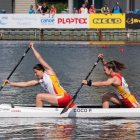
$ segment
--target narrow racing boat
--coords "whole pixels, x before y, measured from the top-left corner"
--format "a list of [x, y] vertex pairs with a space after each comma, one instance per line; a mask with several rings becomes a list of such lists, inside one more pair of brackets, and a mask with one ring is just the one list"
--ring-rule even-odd
[[71, 108], [66, 112], [60, 115], [61, 112], [63, 108], [56, 107], [50, 106], [44, 106], [43, 108], [39, 108], [31, 105], [17, 105], [5, 104], [1, 104], [0, 107], [0, 117], [9, 118], [13, 118], [11, 117], [18, 118], [34, 118], [57, 117], [79, 118], [129, 118], [133, 117], [137, 118], [140, 117], [140, 108], [122, 108], [119, 106], [114, 105], [110, 106], [111, 107], [107, 109], [103, 109], [101, 105], [92, 105], [78, 106], [78, 108], [74, 109]]

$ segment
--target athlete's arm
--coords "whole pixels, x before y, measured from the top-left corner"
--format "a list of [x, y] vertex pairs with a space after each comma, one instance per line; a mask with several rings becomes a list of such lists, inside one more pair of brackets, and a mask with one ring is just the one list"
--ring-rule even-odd
[[43, 59], [39, 53], [38, 53], [34, 47], [34, 44], [32, 43], [30, 43], [30, 47], [31, 47], [33, 51], [35, 56], [44, 68], [46, 72], [47, 70], [48, 74], [52, 75], [56, 75], [55, 74], [53, 70]]
[[92, 82], [91, 85], [94, 86], [98, 87], [101, 86], [108, 86], [113, 84], [115, 80], [116, 79], [110, 78], [106, 81]]
[[115, 79], [114, 78], [110, 78], [106, 81], [103, 81], [93, 82], [92, 81], [89, 85], [88, 82], [87, 80], [83, 80], [82, 83], [87, 85], [88, 83], [89, 86], [96, 86], [94, 87], [107, 86], [112, 85], [115, 81]]
[[39, 84], [38, 80], [34, 80], [26, 82], [11, 82], [8, 80], [3, 81], [7, 84], [6, 85], [14, 86], [19, 87], [25, 87], [34, 86]]

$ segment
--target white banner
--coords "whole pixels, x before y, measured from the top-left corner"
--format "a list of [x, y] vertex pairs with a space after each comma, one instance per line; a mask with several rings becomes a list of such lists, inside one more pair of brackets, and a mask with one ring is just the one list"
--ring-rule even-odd
[[0, 14], [0, 28], [89, 28], [89, 15], [87, 14], [57, 14], [53, 16], [48, 14], [44, 15], [38, 14]]

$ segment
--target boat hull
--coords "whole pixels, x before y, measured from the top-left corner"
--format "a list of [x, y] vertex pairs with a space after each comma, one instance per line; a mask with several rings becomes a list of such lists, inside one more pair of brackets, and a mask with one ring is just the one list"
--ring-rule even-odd
[[0, 107], [0, 118], [53, 118], [57, 117], [62, 118], [62, 117], [67, 118], [133, 118], [139, 118], [140, 116], [140, 108], [109, 108], [107, 109], [99, 108], [96, 106], [83, 106], [75, 109], [71, 109], [71, 108], [66, 112], [60, 115], [60, 111], [61, 112], [63, 108], [53, 107], [50, 106], [42, 108], [33, 107], [25, 106], [21, 106], [15, 105], [13, 109], [10, 104], [1, 104]]

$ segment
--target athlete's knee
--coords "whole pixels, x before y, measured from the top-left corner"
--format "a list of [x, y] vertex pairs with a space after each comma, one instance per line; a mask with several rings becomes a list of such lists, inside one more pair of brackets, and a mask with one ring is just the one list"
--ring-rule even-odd
[[41, 100], [41, 95], [39, 94], [36, 95], [36, 100]]

